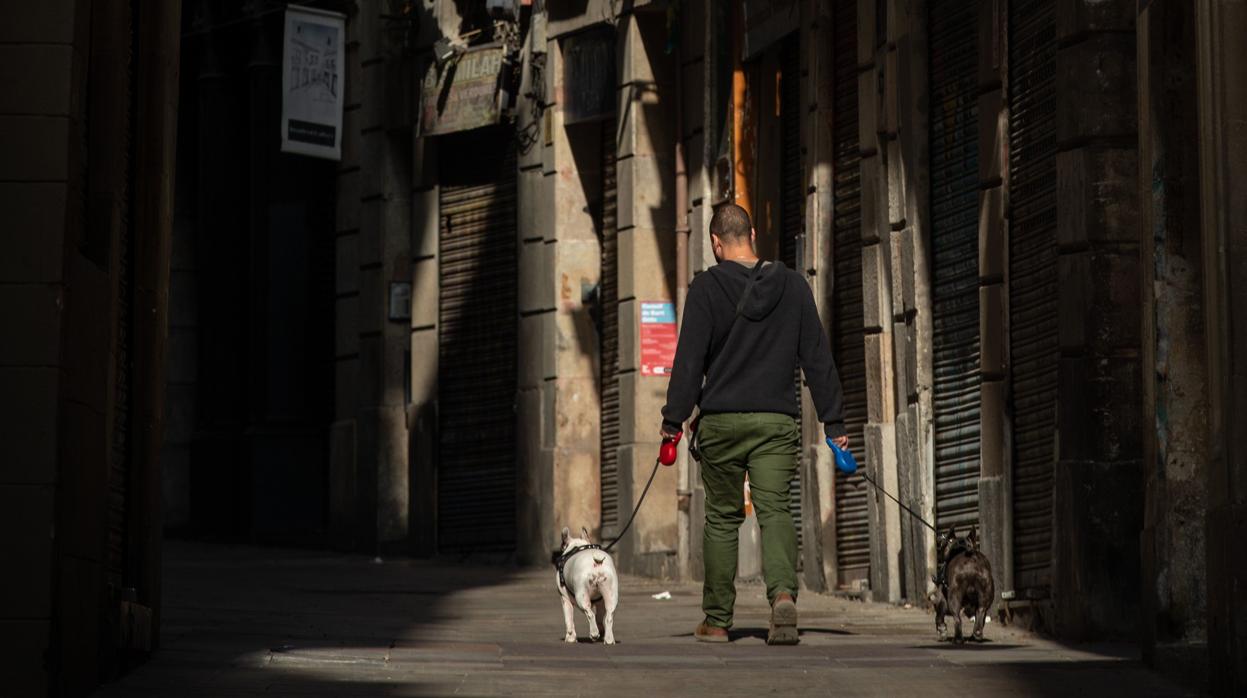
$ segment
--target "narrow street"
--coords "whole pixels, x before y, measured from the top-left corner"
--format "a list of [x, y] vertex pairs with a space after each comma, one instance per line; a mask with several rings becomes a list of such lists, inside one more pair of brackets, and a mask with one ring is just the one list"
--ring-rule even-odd
[[[616, 621], [617, 646], [563, 643], [561, 612], [550, 571], [396, 559], [378, 562], [364, 556], [168, 541], [165, 547], [163, 648], [148, 662], [95, 694], [102, 696], [448, 696], [539, 695], [543, 696], [910, 695], [934, 696], [1125, 695], [1186, 695], [1185, 691], [1141, 666], [1134, 645], [1065, 646], [990, 624], [987, 643], [959, 646], [936, 642], [931, 616], [925, 612], [808, 593], [801, 598], [802, 642], [797, 648], [765, 646], [766, 611], [760, 584], [741, 585], [736, 628], [730, 645], [694, 643], [690, 632], [699, 618], [699, 587], [632, 577], [622, 579], [622, 599]], [[672, 600], [655, 600], [650, 595], [670, 590]]]

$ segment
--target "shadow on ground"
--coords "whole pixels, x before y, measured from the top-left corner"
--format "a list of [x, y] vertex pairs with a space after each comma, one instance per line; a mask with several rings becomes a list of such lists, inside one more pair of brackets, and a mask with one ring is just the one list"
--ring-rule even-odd
[[441, 666], [499, 661], [497, 646], [466, 646], [451, 634], [439, 635], [435, 630], [465, 615], [456, 596], [484, 587], [506, 588], [522, 570], [512, 566], [447, 565], [406, 559], [386, 560], [324, 552], [166, 541], [161, 647], [145, 665], [96, 693], [100, 696], [300, 695], [446, 695], [444, 677], [431, 671], [426, 681], [407, 672], [400, 684], [387, 680], [397, 665], [429, 662]]
[[808, 624], [797, 647], [766, 647], [767, 610], [763, 587], [741, 586], [732, 643], [696, 643], [689, 632], [700, 618], [700, 586], [624, 577], [615, 625], [617, 646], [585, 642], [585, 620], [577, 615], [581, 643], [563, 643], [562, 617], [553, 570], [404, 559], [378, 562], [363, 556], [169, 541], [165, 553], [165, 601], [161, 648], [146, 664], [98, 692], [102, 696], [449, 696], [454, 695], [617, 696], [856, 695], [988, 696], [1107, 695], [1169, 696], [1194, 694], [1146, 670], [1130, 646], [1065, 646], [1000, 628], [989, 630], [989, 643], [936, 643], [929, 613], [814, 594], [802, 594], [802, 615]]

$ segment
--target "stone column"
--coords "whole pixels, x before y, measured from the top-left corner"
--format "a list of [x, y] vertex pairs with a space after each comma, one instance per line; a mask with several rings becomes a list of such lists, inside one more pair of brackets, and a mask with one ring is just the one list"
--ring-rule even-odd
[[1141, 538], [1142, 594], [1140, 601], [1140, 627], [1144, 656], [1150, 664], [1189, 683], [1204, 684], [1207, 680], [1205, 518], [1208, 451], [1206, 360], [1202, 290], [1203, 273], [1198, 150], [1197, 90], [1195, 71], [1195, 7], [1185, 0], [1153, 0], [1137, 17], [1139, 148], [1139, 228], [1141, 288], [1144, 296], [1142, 330], [1144, 526]]
[[1207, 570], [1209, 669], [1214, 694], [1240, 695], [1247, 691], [1247, 558], [1242, 554], [1243, 540], [1247, 539], [1247, 367], [1243, 364], [1247, 351], [1247, 202], [1242, 189], [1247, 177], [1247, 86], [1242, 77], [1247, 68], [1247, 4], [1241, 0], [1202, 0], [1196, 4], [1198, 99], [1200, 150], [1201, 227], [1205, 232], [1203, 249], [1206, 335], [1208, 346], [1208, 364], [1210, 457], [1208, 468]]
[[[545, 532], [550, 542], [559, 543], [559, 529], [565, 525], [578, 532], [582, 526], [594, 532], [601, 519], [600, 494], [600, 401], [598, 391], [598, 337], [588, 296], [600, 278], [601, 248], [593, 211], [601, 195], [600, 133], [598, 125], [568, 128], [563, 121], [564, 70], [559, 42], [549, 44], [551, 91], [556, 101], [549, 107], [549, 134], [544, 153], [546, 237], [545, 256], [547, 274], [540, 279], [547, 307], [553, 309], [543, 316], [542, 333], [544, 337], [542, 411], [545, 423], [546, 446], [552, 449], [553, 463], [551, 484], [554, 526]], [[622, 231], [619, 236], [620, 274], [623, 279], [626, 245]], [[625, 471], [621, 457], [621, 481]], [[620, 194], [621, 219], [624, 199]]]
[[[593, 212], [600, 194], [600, 125], [566, 126], [563, 117], [564, 72], [559, 38], [553, 37], [533, 48], [545, 58], [530, 63], [528, 78], [540, 104], [539, 115], [522, 116], [523, 146], [519, 155], [520, 256], [519, 419], [520, 485], [519, 514], [521, 560], [538, 561], [558, 546], [563, 525], [578, 532], [582, 526], [597, 536], [600, 519], [600, 412], [597, 328], [591, 312], [591, 290], [599, 283], [601, 249]], [[546, 27], [534, 25], [532, 41], [539, 41]]]
[[[831, 304], [834, 273], [833, 184], [834, 52], [832, 17], [832, 0], [812, 0], [802, 5], [803, 63], [807, 67], [801, 90], [802, 118], [802, 138], [805, 157], [804, 180], [806, 184], [804, 251], [802, 255], [824, 329], [829, 333], [832, 325]], [[804, 584], [812, 590], [825, 591], [837, 587], [838, 577], [835, 517], [836, 512], [834, 459], [824, 440], [823, 425], [815, 419], [805, 419], [803, 423], [804, 470], [802, 476], [804, 544], [803, 554]], [[802, 390], [802, 414], [818, 415], [807, 390]]]
[[370, 550], [398, 549], [407, 543], [409, 503], [406, 361], [412, 332], [407, 322], [389, 319], [388, 299], [390, 283], [411, 281], [411, 118], [402, 107], [411, 83], [406, 57], [390, 43], [389, 35], [373, 12], [358, 12], [363, 99], [359, 110], [361, 167], [360, 174], [361, 215], [358, 242], [359, 280], [358, 320], [359, 370], [356, 447], [359, 503], [365, 522], [364, 545]]
[[545, 375], [543, 358], [550, 343], [544, 331], [547, 316], [554, 312], [546, 270], [549, 198], [544, 158], [551, 123], [544, 118], [546, 110], [553, 110], [551, 89], [554, 83], [548, 76], [553, 60], [547, 45], [545, 14], [535, 13], [524, 48], [526, 63], [519, 92], [521, 105], [517, 117], [517, 130], [521, 135], [517, 153], [518, 241], [518, 305], [519, 313], [517, 401], [517, 492], [518, 558], [525, 563], [538, 563], [548, 556], [558, 530], [563, 524], [556, 524], [553, 507], [549, 505], [553, 462], [546, 435], [551, 416], [545, 413], [543, 406]]
[[360, 109], [364, 98], [361, 71], [359, 30], [362, 17], [348, 18], [346, 25], [345, 68], [346, 72], [342, 137], [342, 159], [338, 164], [335, 224], [334, 377], [334, 418], [329, 431], [330, 462], [329, 495], [329, 544], [340, 550], [354, 550], [360, 541], [361, 528], [356, 464], [356, 415], [358, 406], [359, 356], [359, 247], [361, 203], [360, 198], [361, 179], [359, 149], [360, 135]]
[[[860, 97], [859, 114], [861, 161], [862, 272], [868, 415], [864, 432], [866, 464], [876, 482], [895, 495], [898, 489], [896, 438], [897, 391], [905, 385], [903, 376], [897, 376], [894, 355], [894, 323], [898, 305], [903, 319], [903, 306], [895, 295], [897, 269], [893, 262], [893, 221], [904, 228], [903, 195], [889, 163], [900, 158], [896, 137], [895, 80], [890, 97], [884, 90], [888, 61], [895, 65], [895, 45], [886, 40], [886, 27], [877, 26], [879, 18], [874, 0], [858, 0], [858, 37]], [[879, 601], [900, 600], [900, 508], [873, 489], [868, 498], [870, 529], [872, 597]]]
[[[894, 278], [894, 320], [897, 324], [897, 370], [907, 382], [896, 398], [904, 397], [904, 408], [898, 407], [897, 428], [898, 497], [929, 522], [935, 519], [933, 384], [933, 314], [931, 281], [929, 149], [929, 55], [926, 9], [922, 3], [894, 2], [889, 35], [895, 37], [896, 51], [884, 84], [895, 102], [896, 149], [889, 152], [889, 178], [900, 190], [902, 219], [893, 218], [894, 267], [900, 271]], [[934, 533], [908, 513], [900, 513], [901, 595], [911, 601], [926, 598], [935, 561]]]
[[[631, 512], [652, 469], [659, 445], [660, 410], [665, 402], [667, 377], [641, 375], [639, 339], [641, 301], [675, 302], [674, 163], [674, 133], [669, 106], [674, 93], [670, 58], [663, 53], [667, 35], [663, 14], [637, 13], [620, 17], [618, 44], [621, 58], [617, 175], [618, 187], [619, 317], [620, 443], [620, 513]], [[675, 468], [660, 468], [645, 502], [621, 548], [625, 570], [666, 578], [676, 574], [677, 522], [677, 485]]]
[[1008, 411], [1009, 321], [1007, 276], [1009, 264], [1005, 203], [1006, 193], [1004, 174], [1007, 168], [1008, 110], [1004, 84], [1007, 77], [1005, 38], [1007, 34], [1005, 0], [992, 0], [979, 5], [978, 20], [979, 86], [978, 115], [979, 129], [979, 246], [980, 431], [979, 530], [985, 553], [993, 563], [994, 584], [998, 593], [1013, 589], [1012, 560], [1012, 426]]
[[1138, 534], [1142, 515], [1140, 412], [1140, 306], [1137, 219], [1137, 134], [1134, 3], [1124, 0], [1105, 2], [1077, 0], [1057, 5], [1056, 137], [1058, 336], [1060, 351], [1057, 402], [1058, 450], [1053, 493], [1053, 580], [1054, 632], [1069, 639], [1133, 633], [1137, 625], [1139, 577]]

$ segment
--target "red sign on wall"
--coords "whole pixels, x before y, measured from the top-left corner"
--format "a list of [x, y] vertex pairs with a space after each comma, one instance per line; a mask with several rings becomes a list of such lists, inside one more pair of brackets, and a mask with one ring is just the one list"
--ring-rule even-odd
[[644, 302], [640, 303], [640, 343], [641, 375], [646, 376], [669, 376], [672, 368], [678, 336], [674, 305], [668, 302]]

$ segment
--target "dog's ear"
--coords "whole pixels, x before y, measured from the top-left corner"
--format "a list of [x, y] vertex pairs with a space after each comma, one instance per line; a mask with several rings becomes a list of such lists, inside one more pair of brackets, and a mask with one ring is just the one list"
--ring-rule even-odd
[[562, 544], [565, 548], [570, 537], [570, 532], [568, 527], [563, 527], [561, 533], [561, 538]]
[[582, 528], [582, 535], [584, 540], [586, 541], [590, 541], [590, 537], [587, 528], [583, 527]]
[[973, 526], [968, 536], [968, 541], [973, 545], [977, 545], [977, 526]]

